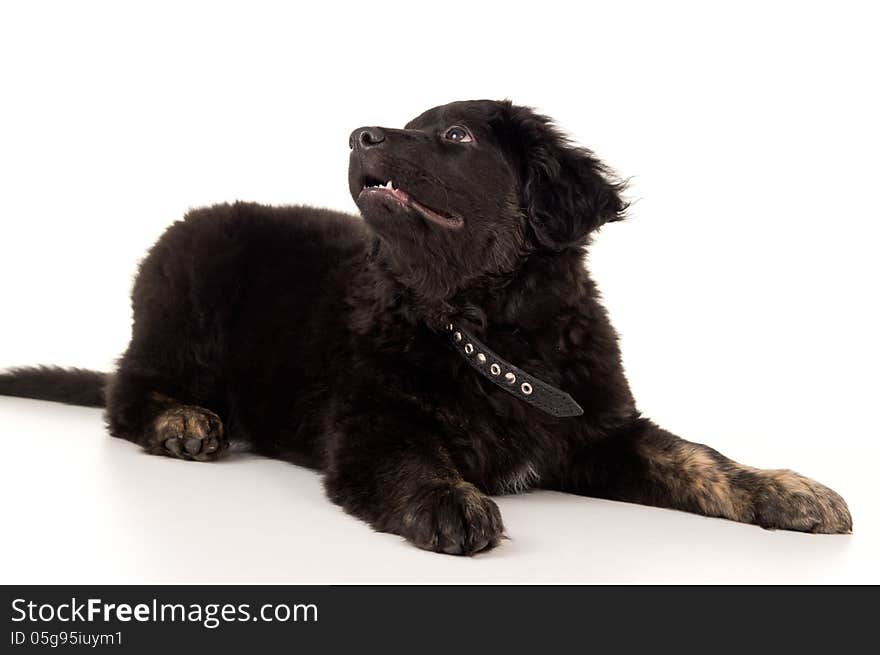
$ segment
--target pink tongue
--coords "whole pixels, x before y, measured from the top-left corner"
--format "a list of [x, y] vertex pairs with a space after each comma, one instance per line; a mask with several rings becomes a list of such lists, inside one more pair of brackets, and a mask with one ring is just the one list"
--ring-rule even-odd
[[406, 202], [409, 200], [409, 196], [403, 191], [399, 189], [393, 189], [389, 191], [392, 195], [404, 202]]

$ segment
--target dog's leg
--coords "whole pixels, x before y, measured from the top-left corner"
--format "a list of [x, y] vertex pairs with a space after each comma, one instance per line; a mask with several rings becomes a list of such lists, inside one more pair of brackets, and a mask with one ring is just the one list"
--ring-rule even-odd
[[845, 501], [834, 491], [810, 479], [788, 470], [763, 470], [740, 465], [707, 446], [686, 441], [658, 427], [649, 421], [640, 418], [624, 430], [601, 441], [579, 446], [555, 486], [562, 490], [605, 498], [676, 509], [758, 525], [768, 528], [823, 533], [845, 533], [851, 531], [852, 521]]
[[108, 427], [113, 436], [124, 438], [139, 444], [152, 454], [160, 454], [187, 460], [206, 461], [217, 459], [226, 451], [228, 444], [223, 424], [219, 416], [212, 411], [197, 405], [183, 403], [160, 391], [169, 389], [169, 385], [156, 375], [133, 372], [123, 367], [114, 376], [108, 390], [106, 415]]
[[333, 435], [334, 449], [329, 455], [325, 483], [329, 497], [350, 513], [364, 520], [377, 530], [401, 535], [420, 548], [452, 554], [469, 555], [495, 546], [502, 536], [503, 526], [497, 505], [473, 485], [462, 479], [439, 439], [426, 432], [426, 420], [400, 420], [399, 406], [396, 417], [389, 415], [388, 404], [384, 411], [366, 412], [349, 422], [340, 422], [341, 431]]

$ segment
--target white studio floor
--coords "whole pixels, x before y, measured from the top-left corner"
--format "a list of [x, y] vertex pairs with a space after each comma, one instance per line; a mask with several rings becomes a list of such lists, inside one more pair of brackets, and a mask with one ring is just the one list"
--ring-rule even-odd
[[757, 527], [670, 511], [547, 492], [498, 498], [509, 536], [496, 550], [468, 559], [422, 552], [393, 535], [377, 534], [326, 500], [318, 473], [281, 462], [241, 454], [211, 465], [144, 455], [135, 445], [106, 436], [99, 410], [0, 397], [0, 437], [3, 441], [0, 582], [5, 583], [162, 583], [197, 582], [338, 584], [349, 583], [785, 583], [880, 582], [875, 564], [879, 548], [875, 516], [866, 514], [870, 499], [846, 492], [857, 523], [854, 536], [829, 536], [765, 531]]

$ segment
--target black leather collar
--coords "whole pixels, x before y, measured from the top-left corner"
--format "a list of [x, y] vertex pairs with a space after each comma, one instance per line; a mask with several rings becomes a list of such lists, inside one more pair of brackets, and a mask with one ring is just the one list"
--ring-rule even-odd
[[466, 330], [449, 323], [446, 327], [452, 346], [479, 374], [517, 398], [536, 407], [553, 416], [560, 417], [569, 417], [583, 415], [583, 410], [569, 394], [536, 378], [508, 362], [489, 349]]

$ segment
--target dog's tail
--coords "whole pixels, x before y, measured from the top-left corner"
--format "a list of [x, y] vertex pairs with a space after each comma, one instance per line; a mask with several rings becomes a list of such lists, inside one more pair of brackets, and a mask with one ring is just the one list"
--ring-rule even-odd
[[104, 407], [106, 403], [105, 398], [105, 388], [109, 377], [107, 373], [77, 368], [64, 368], [52, 366], [40, 366], [36, 367], [16, 368], [0, 373], [0, 395], [46, 400], [69, 404], [96, 407]]

